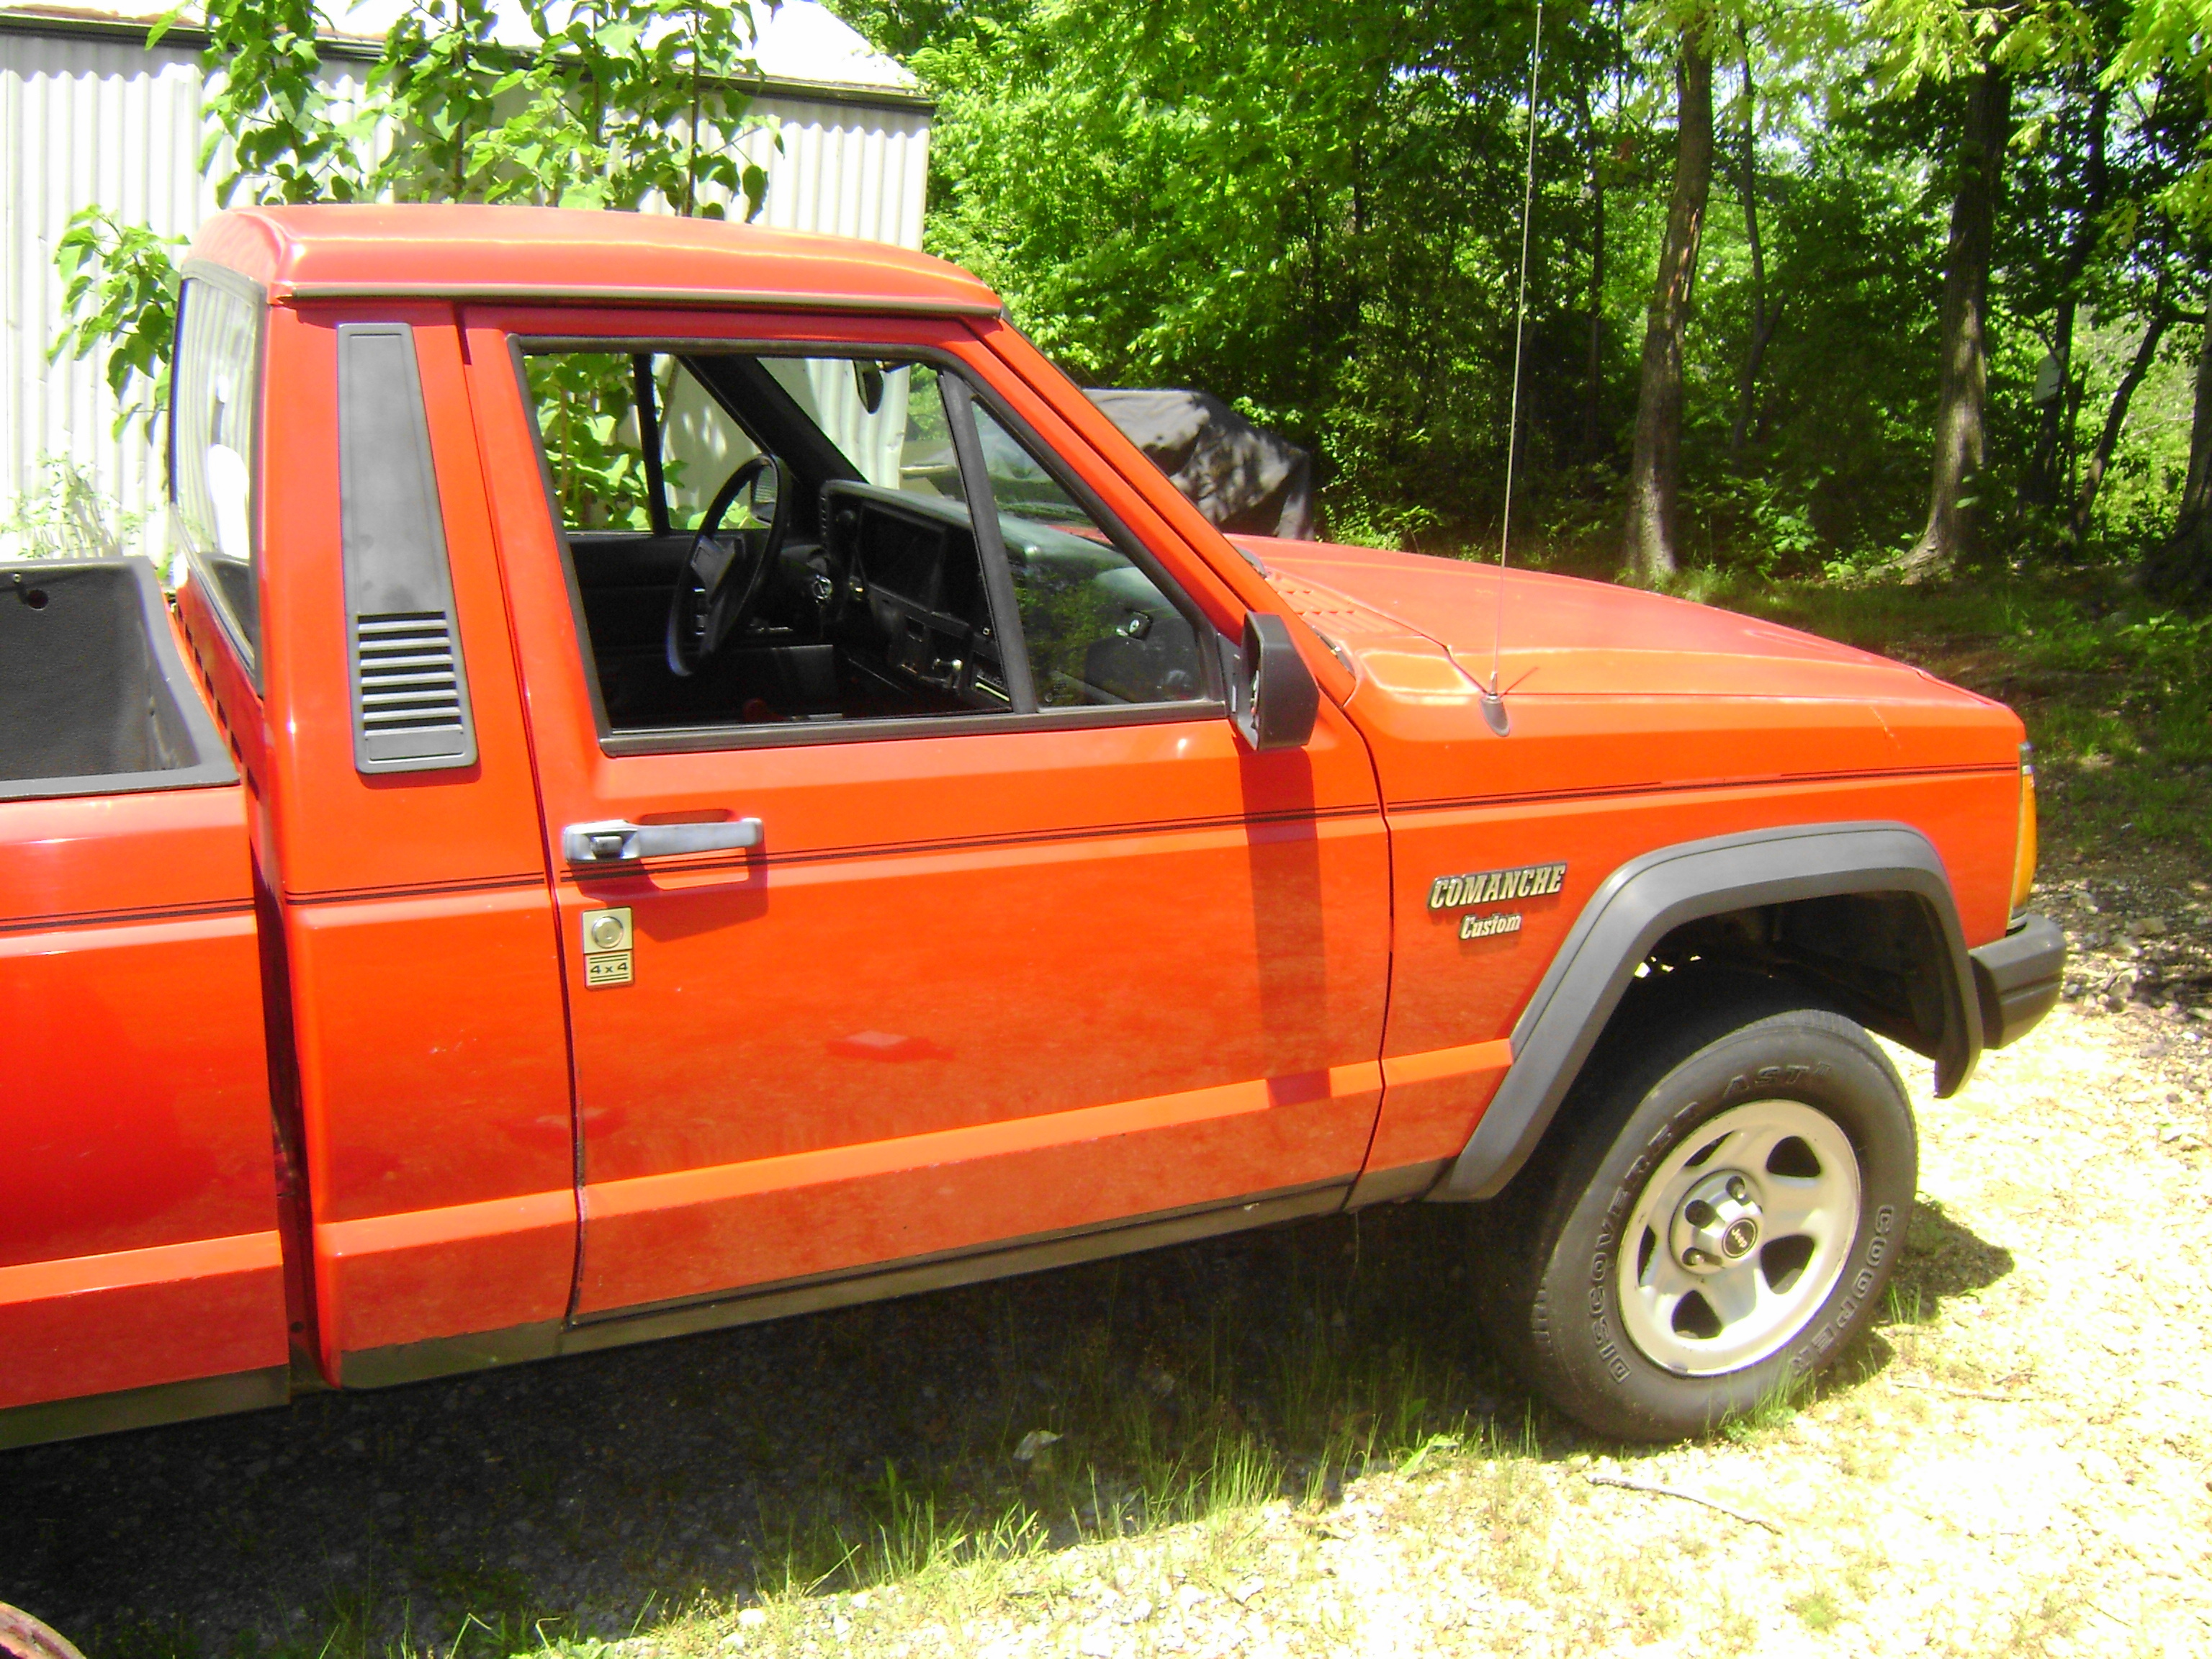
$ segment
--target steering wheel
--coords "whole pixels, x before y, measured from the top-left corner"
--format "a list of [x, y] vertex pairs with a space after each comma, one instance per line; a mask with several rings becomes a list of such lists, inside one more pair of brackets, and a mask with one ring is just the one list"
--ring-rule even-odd
[[[672, 674], [687, 678], [702, 668], [754, 615], [787, 535], [791, 493], [788, 471], [779, 459], [765, 452], [742, 463], [716, 491], [694, 536], [672, 592], [665, 636], [666, 665]], [[732, 505], [765, 473], [772, 474], [775, 486], [771, 520], [763, 533], [739, 530], [726, 545], [717, 533]]]

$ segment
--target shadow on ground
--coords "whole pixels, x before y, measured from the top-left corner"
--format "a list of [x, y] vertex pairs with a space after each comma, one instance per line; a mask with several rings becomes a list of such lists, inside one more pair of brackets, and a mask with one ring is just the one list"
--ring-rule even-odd
[[[1529, 1402], [1482, 1353], [1471, 1321], [1472, 1214], [1458, 1207], [1415, 1206], [1304, 1224], [1006, 1282], [375, 1394], [309, 1395], [284, 1411], [0, 1454], [0, 1595], [56, 1625], [97, 1659], [176, 1655], [517, 1652], [556, 1637], [617, 1637], [703, 1599], [724, 1601], [896, 1554], [894, 1535], [926, 1504], [942, 1528], [986, 1528], [1018, 1516], [1054, 1542], [1140, 1527], [1208, 1506], [1208, 1482], [1242, 1480], [1237, 1497], [1327, 1492], [1367, 1455], [1399, 1455], [1435, 1433], [1494, 1428], [1546, 1455], [1571, 1450], [1577, 1436]], [[1917, 1320], [2012, 1270], [2012, 1258], [1923, 1202], [1916, 1204], [1896, 1283]], [[1830, 1387], [1850, 1388], [1891, 1358], [1878, 1334], [1836, 1373]], [[1033, 1430], [1064, 1437], [1025, 1464], [1013, 1455]]]
[[1817, 1386], [1818, 1398], [1849, 1394], [1889, 1368], [1899, 1357], [1890, 1338], [1903, 1328], [1935, 1324], [1941, 1317], [1946, 1299], [1984, 1291], [2011, 1273], [2017, 1263], [2009, 1250], [1984, 1240], [1948, 1216], [1938, 1201], [1923, 1198], [1915, 1200], [1907, 1225], [1905, 1247], [1887, 1292], [1887, 1312], [1839, 1363], [1822, 1375]]
[[1941, 1314], [1945, 1299], [1985, 1290], [2014, 1271], [2016, 1262], [2009, 1250], [1984, 1240], [1946, 1214], [1939, 1202], [1923, 1199], [1915, 1202], [1908, 1224], [1905, 1251], [1893, 1280], [1893, 1304], [1914, 1314], [1918, 1322], [1931, 1322]]
[[[1056, 1540], [1161, 1519], [1228, 1462], [1291, 1486], [1340, 1480], [1346, 1456], [1506, 1410], [1517, 1431], [1525, 1407], [1480, 1360], [1463, 1292], [1471, 1261], [1466, 1212], [1424, 1206], [1311, 1223], [1006, 1282], [374, 1394], [309, 1395], [283, 1411], [0, 1454], [0, 1594], [75, 1638], [90, 1657], [283, 1650], [380, 1653], [404, 1637], [444, 1652], [472, 1614], [471, 1643], [501, 1653], [538, 1645], [537, 1633], [616, 1636], [702, 1597], [732, 1598], [828, 1571], [921, 1500], [984, 1524], [1021, 1511]], [[1033, 1429], [1066, 1438], [1026, 1465], [1012, 1454]]]

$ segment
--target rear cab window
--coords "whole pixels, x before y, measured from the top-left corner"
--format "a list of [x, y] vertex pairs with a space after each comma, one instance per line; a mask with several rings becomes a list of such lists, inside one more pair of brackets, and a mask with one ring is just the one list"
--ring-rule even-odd
[[192, 570], [245, 665], [258, 675], [260, 622], [256, 582], [258, 539], [259, 406], [262, 380], [264, 305], [246, 280], [212, 275], [204, 269], [182, 283], [171, 399], [170, 493], [173, 532]]

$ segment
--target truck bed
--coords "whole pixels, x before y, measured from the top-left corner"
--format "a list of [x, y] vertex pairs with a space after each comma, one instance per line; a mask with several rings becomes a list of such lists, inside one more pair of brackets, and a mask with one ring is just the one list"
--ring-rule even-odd
[[261, 963], [245, 790], [183, 660], [152, 567], [143, 560], [0, 566], [0, 999], [13, 1032], [0, 1097], [0, 1447], [284, 1399], [286, 1317], [272, 1161]]
[[153, 565], [141, 557], [100, 561], [0, 563], [0, 800], [216, 786], [234, 775], [214, 724], [184, 667]]

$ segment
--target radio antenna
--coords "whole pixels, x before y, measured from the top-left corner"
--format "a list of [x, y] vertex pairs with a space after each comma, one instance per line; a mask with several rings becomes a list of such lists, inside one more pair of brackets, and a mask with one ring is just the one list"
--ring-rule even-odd
[[1508, 445], [1501, 525], [1498, 588], [1494, 605], [1493, 659], [1489, 684], [1481, 690], [1480, 700], [1484, 719], [1496, 734], [1504, 737], [1510, 728], [1501, 683], [1503, 616], [1505, 599], [1504, 577], [1510, 538], [1510, 511], [1517, 454], [1518, 416], [1525, 338], [1526, 296], [1534, 190], [1534, 162], [1543, 3], [1537, 0], [1531, 50], [1528, 101], [1528, 128], [1520, 261], [1516, 312], [1516, 335], [1510, 405]]

